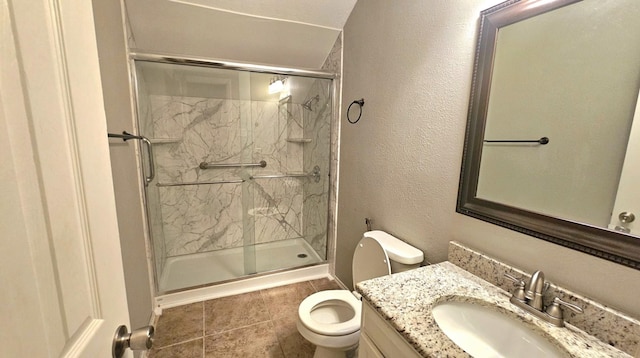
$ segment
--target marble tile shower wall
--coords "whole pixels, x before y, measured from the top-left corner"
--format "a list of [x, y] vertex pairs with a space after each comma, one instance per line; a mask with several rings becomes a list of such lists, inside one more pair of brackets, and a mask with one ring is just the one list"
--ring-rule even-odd
[[303, 223], [305, 239], [321, 258], [326, 259], [327, 247], [327, 228], [329, 197], [329, 182], [330, 162], [327, 158], [331, 144], [331, 112], [332, 106], [330, 88], [325, 80], [315, 80], [306, 98], [313, 98], [317, 96], [318, 100], [311, 106], [311, 110], [303, 109], [303, 137], [313, 140], [306, 144], [303, 156], [303, 166], [305, 172], [311, 172], [315, 166], [319, 167], [321, 175], [318, 182], [311, 180], [306, 181], [304, 187]]
[[[141, 129], [155, 140], [154, 153], [156, 162], [157, 182], [166, 183], [220, 181], [264, 175], [311, 171], [314, 165], [326, 162], [329, 151], [328, 134], [323, 134], [325, 143], [318, 142], [307, 152], [306, 144], [288, 142], [286, 138], [306, 136], [303, 120], [305, 110], [299, 105], [290, 103], [264, 102], [156, 95], [149, 95], [148, 101], [150, 123], [141, 125]], [[319, 189], [308, 190], [307, 186], [314, 181], [306, 179], [287, 178], [247, 180], [244, 185], [236, 183], [192, 186], [154, 187], [149, 192], [157, 192], [160, 204], [160, 215], [161, 228], [155, 228], [154, 238], [164, 237], [164, 242], [155, 247], [162, 246], [167, 257], [243, 246], [243, 212], [255, 220], [255, 243], [261, 243], [307, 236], [306, 228], [314, 226], [303, 219], [305, 213], [312, 217], [315, 209], [302, 207], [316, 205]], [[199, 163], [205, 161], [213, 163], [256, 162], [264, 160], [268, 163], [266, 168], [250, 169], [199, 169]], [[313, 245], [323, 258], [326, 243]], [[243, 206], [243, 185], [251, 197]], [[328, 122], [322, 126], [329, 128], [330, 116], [326, 113], [319, 118]], [[326, 203], [317, 211], [326, 216]], [[323, 169], [323, 174], [328, 173], [328, 162]], [[326, 238], [326, 223], [321, 225]], [[325, 187], [327, 178], [323, 175], [323, 181]]]
[[342, 51], [342, 34], [340, 34], [336, 40], [332, 49], [324, 63], [322, 69], [338, 74], [333, 83], [332, 104], [332, 113], [334, 113], [335, 120], [330, 121], [330, 162], [329, 193], [327, 235], [327, 249], [325, 250], [330, 267], [330, 272], [335, 272], [335, 254], [336, 250], [337, 224], [336, 226], [338, 176], [340, 143], [340, 119], [342, 96], [341, 97]]

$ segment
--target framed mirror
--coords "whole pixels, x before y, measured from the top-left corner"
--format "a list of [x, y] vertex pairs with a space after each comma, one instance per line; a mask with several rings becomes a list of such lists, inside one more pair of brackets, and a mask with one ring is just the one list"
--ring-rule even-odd
[[510, 0], [483, 11], [475, 63], [457, 206], [457, 212], [545, 240], [635, 268], [640, 270], [640, 101], [640, 0]]

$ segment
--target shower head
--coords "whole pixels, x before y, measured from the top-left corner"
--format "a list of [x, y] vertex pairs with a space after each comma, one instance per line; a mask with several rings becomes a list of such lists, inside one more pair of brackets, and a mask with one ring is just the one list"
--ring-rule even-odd
[[302, 105], [303, 108], [308, 110], [309, 111], [313, 111], [313, 108], [310, 106], [312, 105], [314, 101], [318, 102], [320, 98], [319, 99], [319, 95], [317, 95], [305, 101]]

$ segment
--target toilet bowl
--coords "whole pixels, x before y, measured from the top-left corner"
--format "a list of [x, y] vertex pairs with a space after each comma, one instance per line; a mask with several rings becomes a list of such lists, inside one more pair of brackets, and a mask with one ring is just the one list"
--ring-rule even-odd
[[[314, 293], [303, 300], [299, 306], [298, 313], [297, 328], [301, 335], [316, 346], [314, 358], [339, 358], [346, 357], [347, 352], [357, 347], [360, 335], [361, 313], [361, 302], [355, 293], [344, 290], [328, 290]], [[419, 267], [423, 259], [423, 252], [382, 231], [370, 231], [365, 233], [356, 247], [353, 258], [352, 266], [354, 286], [358, 282], [396, 272], [400, 272]]]

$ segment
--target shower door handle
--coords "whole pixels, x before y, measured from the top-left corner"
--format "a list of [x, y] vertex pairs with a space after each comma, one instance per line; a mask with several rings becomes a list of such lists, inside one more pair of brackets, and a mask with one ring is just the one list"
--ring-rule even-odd
[[147, 138], [143, 136], [140, 136], [139, 140], [142, 140], [145, 144], [147, 148], [148, 159], [149, 167], [149, 173], [145, 178], [145, 186], [149, 186], [147, 185], [154, 179], [155, 175], [155, 168], [154, 164], [152, 146], [151, 141]]
[[149, 174], [145, 178], [145, 187], [154, 179], [155, 175], [155, 168], [153, 158], [152, 143], [147, 137], [136, 135], [131, 134], [123, 130], [122, 134], [107, 133], [109, 138], [119, 138], [126, 142], [128, 140], [133, 139], [142, 140], [145, 144], [147, 148], [148, 159], [149, 165]]

